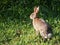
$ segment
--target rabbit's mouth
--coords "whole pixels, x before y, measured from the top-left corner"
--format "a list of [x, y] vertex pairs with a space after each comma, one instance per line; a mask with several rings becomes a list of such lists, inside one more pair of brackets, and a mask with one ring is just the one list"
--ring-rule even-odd
[[35, 19], [36, 18], [36, 14], [34, 13], [33, 12], [30, 16], [30, 19]]

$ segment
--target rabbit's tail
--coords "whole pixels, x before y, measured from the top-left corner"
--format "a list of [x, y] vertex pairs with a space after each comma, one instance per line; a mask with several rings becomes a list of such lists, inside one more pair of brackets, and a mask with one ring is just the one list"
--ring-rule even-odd
[[50, 32], [48, 35], [48, 38], [51, 38], [52, 36], [52, 34]]

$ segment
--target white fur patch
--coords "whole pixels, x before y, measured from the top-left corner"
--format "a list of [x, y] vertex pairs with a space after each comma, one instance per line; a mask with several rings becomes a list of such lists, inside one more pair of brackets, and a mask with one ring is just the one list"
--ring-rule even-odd
[[52, 34], [50, 32], [48, 35], [48, 38], [51, 38]]

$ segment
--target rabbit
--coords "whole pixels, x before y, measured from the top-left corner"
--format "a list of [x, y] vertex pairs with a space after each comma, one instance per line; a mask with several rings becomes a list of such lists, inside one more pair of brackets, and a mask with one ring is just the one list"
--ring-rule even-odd
[[34, 12], [30, 15], [30, 19], [32, 19], [33, 26], [36, 31], [37, 36], [39, 32], [40, 34], [43, 39], [47, 39], [48, 37], [48, 39], [52, 37], [52, 35], [51, 30], [52, 30], [49, 24], [47, 23], [46, 22], [46, 21], [42, 19], [37, 17], [37, 13], [39, 12], [39, 5], [37, 8], [35, 5], [34, 10]]

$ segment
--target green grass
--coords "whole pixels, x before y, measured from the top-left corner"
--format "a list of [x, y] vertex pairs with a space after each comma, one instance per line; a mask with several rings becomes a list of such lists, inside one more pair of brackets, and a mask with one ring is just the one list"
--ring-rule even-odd
[[[49, 41], [43, 42], [41, 37], [38, 36], [40, 35], [36, 36], [35, 31], [33, 27], [31, 22], [32, 22], [29, 18], [28, 16], [28, 19], [29, 20], [25, 19], [20, 22], [20, 19], [16, 19], [10, 20], [11, 19], [6, 19], [6, 21], [2, 20], [1, 19], [0, 25], [1, 29], [0, 27], [0, 45], [60, 45], [60, 20], [55, 18], [47, 19], [49, 20], [46, 19], [47, 22], [50, 23], [51, 27], [52, 25], [53, 32], [53, 36], [51, 40]], [[26, 20], [26, 21], [25, 22], [25, 20]]]
[[55, 9], [51, 10], [48, 8], [44, 6], [40, 5], [40, 10], [38, 14], [39, 17], [42, 18], [52, 26], [53, 31], [53, 35], [51, 40], [44, 42], [43, 41], [41, 37], [41, 36], [38, 35], [37, 37], [34, 29], [32, 25], [32, 21], [29, 17], [30, 15], [33, 11], [33, 7], [31, 6], [32, 7], [28, 6], [27, 5], [24, 9], [23, 4], [21, 7], [20, 2], [17, 6], [17, 4], [15, 5], [13, 4], [9, 6], [11, 7], [7, 6], [11, 3], [9, 1], [8, 5], [2, 5], [5, 6], [1, 9], [0, 14], [0, 45], [60, 45], [60, 12], [59, 14], [60, 10], [60, 7], [59, 6], [55, 7], [52, 7]]
[[[16, 22], [17, 23], [13, 22], [9, 22], [8, 21], [9, 25], [8, 24], [0, 23], [1, 25], [0, 26], [2, 26], [2, 29], [0, 31], [0, 45], [60, 45], [60, 36], [59, 38], [60, 34], [60, 29], [59, 31], [60, 27], [59, 24], [60, 26], [60, 20], [59, 22], [55, 24], [55, 22], [54, 23], [52, 26], [53, 26], [52, 29], [53, 27], [53, 31], [54, 35], [50, 41], [46, 41], [45, 43], [43, 42], [41, 37], [37, 36], [36, 37], [35, 31], [31, 25], [33, 24], [28, 24], [24, 23], [26, 24], [21, 24], [20, 26], [20, 24]], [[54, 24], [55, 25], [57, 26], [55, 28]], [[15, 23], [15, 24], [14, 25], [14, 23]], [[4, 28], [4, 29], [3, 30], [3, 28]]]

